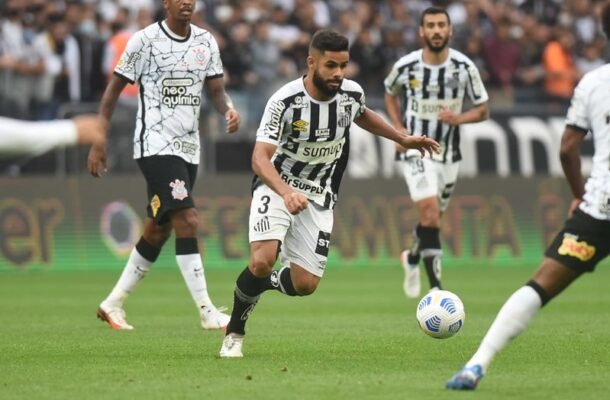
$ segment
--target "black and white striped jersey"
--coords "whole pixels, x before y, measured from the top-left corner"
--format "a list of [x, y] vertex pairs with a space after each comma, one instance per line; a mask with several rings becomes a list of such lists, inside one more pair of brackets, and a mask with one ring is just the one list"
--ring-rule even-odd
[[[330, 101], [318, 101], [309, 96], [305, 88], [303, 77], [286, 84], [273, 94], [267, 103], [257, 134], [257, 141], [273, 144], [277, 146], [272, 162], [283, 180], [290, 186], [307, 196], [312, 201], [328, 209], [334, 208], [340, 184], [349, 157], [349, 135], [352, 122], [365, 111], [365, 94], [359, 84], [345, 78], [338, 93]], [[262, 182], [256, 176], [253, 183], [254, 187]]]
[[584, 75], [576, 87], [566, 117], [566, 125], [578, 128], [585, 133], [590, 131], [593, 137], [594, 153], [590, 177], [586, 180], [584, 200], [579, 206], [582, 210], [594, 218], [604, 220], [610, 220], [610, 64], [606, 64]]
[[[404, 112], [403, 123], [411, 135], [425, 135], [438, 141], [441, 145], [441, 153], [433, 156], [434, 160], [446, 163], [458, 161], [462, 158], [459, 145], [460, 141], [460, 131], [459, 126], [451, 126], [438, 121], [438, 115], [444, 106], [456, 113], [461, 113], [466, 93], [474, 105], [480, 105], [488, 100], [488, 94], [481, 79], [480, 74], [474, 63], [462, 53], [454, 49], [449, 49], [449, 54], [446, 62], [440, 65], [429, 65], [424, 63], [422, 57], [424, 49], [419, 49], [400, 58], [393, 66], [390, 72], [384, 81], [385, 89], [387, 93], [398, 96], [402, 95]], [[420, 151], [414, 150], [408, 150], [405, 156], [417, 155]]]
[[204, 83], [206, 79], [222, 77], [223, 68], [217, 43], [213, 36], [207, 31], [191, 24], [189, 36], [185, 38], [176, 37], [163, 22], [157, 22], [135, 33], [130, 39], [116, 67], [114, 72], [131, 82], [139, 82], [139, 104], [134, 139], [134, 159], [155, 155], [175, 155], [192, 164], [198, 164], [200, 159], [199, 118]]

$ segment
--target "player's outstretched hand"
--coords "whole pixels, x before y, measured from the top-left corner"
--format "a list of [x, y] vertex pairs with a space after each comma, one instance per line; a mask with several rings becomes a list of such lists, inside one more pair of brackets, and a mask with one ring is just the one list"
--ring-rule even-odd
[[74, 117], [73, 119], [77, 132], [77, 140], [79, 144], [86, 144], [101, 145], [106, 143], [106, 123], [100, 116], [93, 114], [91, 115], [82, 115]]
[[434, 154], [440, 153], [440, 146], [438, 142], [424, 135], [422, 136], [408, 136], [402, 144], [405, 148], [410, 149], [418, 149], [423, 157], [425, 156], [426, 152], [431, 156]]
[[233, 108], [228, 109], [225, 114], [226, 128], [226, 133], [232, 133], [236, 132], [239, 128], [240, 122], [240, 116], [238, 112]]
[[298, 213], [308, 207], [309, 202], [307, 197], [303, 194], [298, 192], [291, 192], [283, 196], [286, 207], [290, 213], [294, 215]]

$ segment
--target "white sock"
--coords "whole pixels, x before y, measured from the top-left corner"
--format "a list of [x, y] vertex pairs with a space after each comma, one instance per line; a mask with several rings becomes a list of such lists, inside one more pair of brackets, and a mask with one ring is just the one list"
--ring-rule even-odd
[[179, 266], [184, 279], [194, 301], [199, 309], [204, 306], [211, 306], [212, 302], [208, 293], [203, 265], [200, 254], [196, 253], [197, 254], [176, 255], [177, 262]]
[[104, 301], [107, 306], [114, 307], [122, 307], [124, 302], [127, 297], [136, 287], [140, 281], [144, 278], [151, 267], [152, 263], [144, 258], [134, 247], [118, 281], [109, 295]]
[[478, 364], [480, 364], [485, 372], [495, 356], [499, 352], [514, 338], [520, 334], [526, 329], [533, 318], [542, 305], [542, 301], [538, 293], [530, 286], [523, 286], [515, 292], [505, 303], [497, 315], [494, 321], [482, 341], [477, 351], [465, 366], [469, 367]]

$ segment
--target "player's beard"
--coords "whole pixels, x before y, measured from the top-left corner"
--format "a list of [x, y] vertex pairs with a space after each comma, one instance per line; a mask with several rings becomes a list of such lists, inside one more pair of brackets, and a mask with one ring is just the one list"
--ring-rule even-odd
[[338, 92], [341, 86], [342, 79], [338, 83], [338, 85], [336, 89], [328, 86], [327, 81], [320, 76], [317, 71], [314, 71], [312, 81], [315, 87], [324, 95], [329, 98], [334, 97]]
[[431, 39], [428, 39], [426, 36], [425, 41], [427, 46], [431, 51], [435, 53], [439, 53], [443, 51], [447, 46], [448, 45], [449, 37], [447, 37], [442, 41], [440, 45], [434, 45]]

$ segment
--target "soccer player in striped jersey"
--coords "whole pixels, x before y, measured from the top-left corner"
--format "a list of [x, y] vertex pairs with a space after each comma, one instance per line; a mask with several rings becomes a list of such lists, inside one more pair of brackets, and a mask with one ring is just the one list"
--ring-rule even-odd
[[[320, 30], [314, 34], [310, 43], [306, 76], [288, 83], [275, 92], [268, 101], [258, 130], [252, 157], [252, 166], [255, 174], [249, 224], [250, 258], [248, 265], [237, 278], [234, 294], [234, 305], [220, 352], [220, 357], [243, 357], [242, 347], [246, 321], [264, 290], [277, 290], [289, 296], [305, 296], [314, 293], [326, 268], [333, 223], [333, 209], [336, 204], [341, 180], [348, 161], [350, 132], [353, 123], [372, 133], [395, 141], [422, 154], [436, 152], [439, 146], [437, 142], [423, 136], [410, 136], [386, 123], [380, 115], [366, 107], [364, 94], [360, 84], [344, 78], [349, 59], [347, 38], [331, 30]], [[279, 255], [281, 270], [272, 270]]]
[[[547, 249], [539, 266], [529, 281], [511, 295], [500, 310], [476, 352], [461, 370], [446, 383], [447, 389], [474, 390], [497, 354], [526, 329], [538, 311], [584, 273], [593, 272], [597, 264], [610, 255], [610, 63], [585, 74], [575, 88], [567, 114], [559, 154], [565, 176], [573, 196], [566, 222]], [[585, 182], [581, 173], [581, 146], [589, 131], [592, 136], [594, 147], [593, 163], [590, 178]], [[601, 12], [601, 25], [606, 37], [610, 37], [610, 3], [606, 3]], [[553, 366], [546, 366], [541, 372], [550, 370]]]
[[[462, 155], [460, 151], [460, 125], [484, 120], [489, 117], [488, 95], [475, 64], [463, 54], [447, 46], [453, 33], [448, 13], [443, 8], [431, 7], [423, 11], [420, 20], [419, 34], [426, 46], [402, 57], [396, 62], [385, 80], [385, 101], [388, 114], [395, 129], [405, 129], [413, 135], [425, 135], [438, 141], [442, 147], [440, 153], [430, 158], [420, 158], [418, 153], [397, 146], [397, 155], [408, 189], [419, 215], [419, 223], [415, 229], [412, 248], [401, 253], [401, 263], [405, 271], [404, 290], [407, 297], [416, 299], [420, 294], [419, 261], [423, 259], [431, 290], [441, 289], [441, 260], [442, 252], [439, 232], [443, 213], [447, 208], [456, 184], [460, 162]], [[463, 112], [463, 104], [467, 95], [473, 106]]]
[[[216, 308], [209, 296], [197, 238], [199, 216], [195, 207], [192, 193], [200, 157], [199, 120], [202, 92], [205, 85], [216, 111], [225, 116], [227, 133], [238, 130], [240, 118], [225, 91], [223, 79], [223, 69], [217, 42], [209, 32], [190, 23], [196, 4], [196, 0], [163, 0], [167, 19], [152, 24], [134, 34], [128, 42], [102, 98], [99, 115], [109, 122], [121, 90], [129, 83], [139, 85], [139, 103], [134, 140], [134, 156], [147, 182], [148, 206], [143, 235], [133, 249], [121, 276], [109, 295], [100, 305], [97, 312], [98, 317], [117, 330], [130, 330], [134, 327], [126, 322], [123, 306], [125, 300], [147, 273], [173, 231], [175, 235], [176, 260], [200, 315], [203, 329], [223, 329], [230, 317]], [[106, 168], [106, 146], [100, 145], [91, 147], [88, 160], [88, 169], [93, 176], [99, 177]]]

